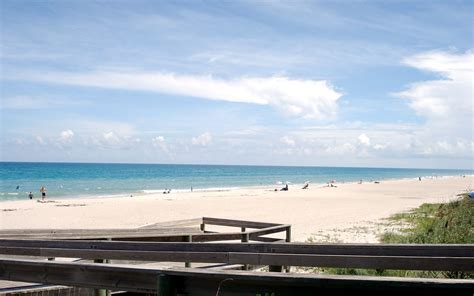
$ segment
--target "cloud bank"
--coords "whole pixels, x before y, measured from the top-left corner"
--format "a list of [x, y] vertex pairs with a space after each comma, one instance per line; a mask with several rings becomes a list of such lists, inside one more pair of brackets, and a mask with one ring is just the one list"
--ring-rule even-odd
[[261, 77], [247, 77], [231, 79], [221, 79], [210, 76], [190, 75], [182, 75], [170, 73], [150, 72], [88, 72], [86, 73], [48, 73], [40, 75], [31, 75], [29, 79], [37, 81], [82, 86], [157, 92], [167, 94], [189, 96], [211, 100], [268, 105], [272, 106], [289, 115], [318, 120], [335, 118], [337, 111], [337, 101], [342, 95], [331, 86], [327, 80], [300, 80], [281, 76]]
[[472, 117], [473, 107], [474, 52], [470, 51], [463, 54], [457, 54], [438, 51], [418, 54], [405, 59], [405, 64], [418, 69], [436, 73], [438, 73], [443, 79], [420, 82], [413, 84], [405, 91], [398, 93], [399, 96], [410, 100], [409, 106], [420, 115], [430, 119], [438, 120], [443, 119], [457, 120], [461, 118]]

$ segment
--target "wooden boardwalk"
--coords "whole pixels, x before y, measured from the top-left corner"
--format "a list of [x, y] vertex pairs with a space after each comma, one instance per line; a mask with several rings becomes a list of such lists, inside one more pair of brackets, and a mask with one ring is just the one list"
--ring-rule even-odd
[[[199, 218], [152, 225], [136, 230], [115, 229], [109, 232], [105, 230], [72, 230], [0, 231], [0, 275], [0, 279], [56, 285], [76, 286], [94, 289], [163, 295], [217, 295], [235, 295], [270, 296], [330, 294], [342, 292], [347, 293], [363, 293], [369, 295], [392, 295], [404, 293], [422, 295], [474, 295], [474, 280], [403, 278], [349, 276], [318, 274], [284, 273], [292, 266], [415, 270], [474, 272], [474, 244], [446, 245], [331, 244], [291, 243], [291, 225], [210, 218]], [[47, 258], [78, 258], [92, 260], [89, 262], [68, 262], [46, 261]], [[214, 225], [239, 228], [238, 232], [217, 232], [209, 230]], [[179, 266], [164, 268], [156, 262], [174, 262]], [[267, 266], [270, 272], [255, 272], [249, 268]], [[119, 264], [115, 262], [134, 262], [140, 265]], [[227, 268], [239, 268], [244, 270], [224, 270]], [[182, 233], [188, 227], [192, 233]], [[227, 240], [240, 242], [218, 242]]]

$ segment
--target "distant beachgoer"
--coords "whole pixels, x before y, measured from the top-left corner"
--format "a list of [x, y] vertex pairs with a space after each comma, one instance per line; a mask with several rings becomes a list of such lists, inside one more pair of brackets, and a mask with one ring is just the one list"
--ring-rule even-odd
[[29, 191], [29, 194], [28, 195], [30, 200], [32, 200], [34, 196], [31, 191], [30, 193]]
[[43, 185], [40, 189], [40, 191], [42, 195], [42, 200], [43, 202], [46, 196], [46, 191], [47, 191], [45, 187]]
[[16, 187], [16, 190], [19, 190], [20, 188], [20, 186], [18, 184]]
[[359, 182], [359, 184], [362, 184], [362, 178]]
[[421, 177], [417, 178], [420, 180], [418, 181], [421, 181]]
[[282, 190], [281, 188], [280, 191], [288, 191], [288, 184], [286, 184], [284, 188], [283, 186]]
[[305, 183], [305, 185], [301, 188], [304, 189], [308, 189], [309, 185], [309, 183]]
[[193, 187], [191, 185], [191, 192], [193, 192]]
[[171, 189], [169, 189], [167, 193], [170, 194], [171, 193]]

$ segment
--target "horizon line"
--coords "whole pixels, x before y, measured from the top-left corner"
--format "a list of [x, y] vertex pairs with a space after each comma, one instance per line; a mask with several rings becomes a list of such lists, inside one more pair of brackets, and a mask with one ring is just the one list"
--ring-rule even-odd
[[234, 166], [257, 167], [290, 167], [321, 168], [349, 168], [372, 169], [407, 169], [430, 170], [428, 169], [437, 170], [460, 170], [473, 171], [474, 173], [474, 168], [443, 168], [404, 167], [381, 167], [373, 166], [375, 167], [367, 166], [328, 166], [306, 165], [273, 165], [251, 164], [210, 164], [188, 163], [157, 163], [135, 162], [101, 162], [59, 161], [8, 161], [0, 160], [0, 163], [32, 163], [55, 164], [112, 164], [145, 165], [158, 165], [197, 166]]

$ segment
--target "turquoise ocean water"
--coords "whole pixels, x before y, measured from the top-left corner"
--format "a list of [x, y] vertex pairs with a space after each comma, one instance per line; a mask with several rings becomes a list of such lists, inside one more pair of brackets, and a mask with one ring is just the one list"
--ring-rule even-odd
[[130, 195], [142, 193], [159, 192], [166, 188], [170, 188], [174, 191], [189, 191], [192, 186], [196, 190], [223, 188], [235, 188], [248, 186], [275, 185], [284, 183], [299, 184], [309, 181], [315, 184], [322, 184], [332, 180], [340, 182], [353, 182], [362, 179], [366, 181], [408, 178], [416, 178], [420, 176], [438, 176], [473, 175], [473, 170], [412, 169], [380, 168], [309, 167], [254, 166], [214, 165], [125, 164], [60, 163], [34, 163], [0, 162], [0, 200], [10, 200], [27, 199], [27, 192], [32, 191], [36, 197], [40, 196], [39, 189], [42, 185], [46, 186], [50, 198]]

